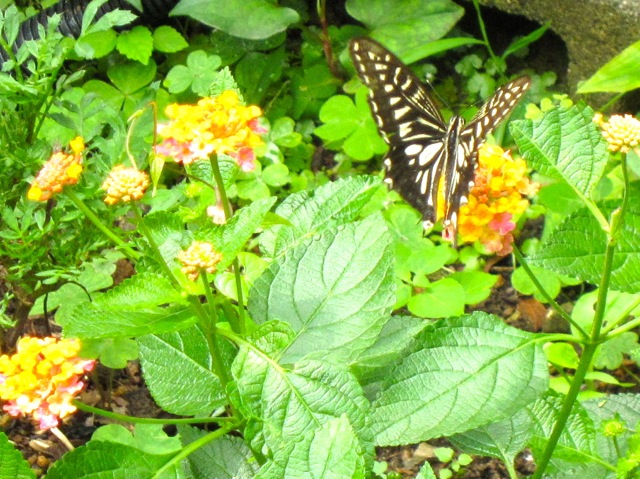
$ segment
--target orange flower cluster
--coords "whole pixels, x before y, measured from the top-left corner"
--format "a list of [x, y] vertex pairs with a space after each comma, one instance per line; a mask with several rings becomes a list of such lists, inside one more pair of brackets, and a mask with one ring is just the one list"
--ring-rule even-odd
[[158, 126], [158, 134], [165, 139], [154, 148], [158, 155], [164, 157], [172, 157], [177, 161], [187, 165], [198, 160], [207, 159], [213, 154], [227, 154], [234, 157], [243, 171], [252, 171], [255, 167], [255, 156], [253, 148], [264, 143], [259, 134], [266, 131], [257, 124], [262, 112], [256, 105], [242, 106], [236, 92], [229, 90], [214, 98], [203, 98], [195, 105], [170, 104], [165, 111], [171, 122]]
[[106, 204], [111, 205], [121, 202], [127, 202], [136, 201], [142, 198], [149, 184], [149, 177], [147, 173], [132, 167], [128, 168], [123, 165], [117, 165], [112, 170], [109, 175], [102, 184], [102, 189], [106, 191], [107, 195], [104, 201]]
[[82, 171], [82, 154], [85, 146], [82, 137], [77, 137], [68, 144], [72, 153], [65, 153], [61, 151], [55, 152], [42, 168], [28, 191], [27, 196], [30, 200], [37, 201], [46, 201], [50, 199], [53, 194], [61, 192], [64, 186], [76, 184]]
[[40, 429], [45, 430], [58, 426], [60, 420], [75, 412], [76, 407], [71, 404], [74, 397], [84, 388], [85, 384], [81, 379], [84, 374], [93, 369], [96, 361], [77, 358], [80, 347], [78, 340], [61, 340], [51, 337], [44, 338], [24, 337], [19, 340], [16, 353], [12, 356], [4, 355], [0, 356], [0, 399], [6, 402], [2, 408], [12, 416], [31, 415], [39, 424]]
[[218, 264], [222, 259], [222, 255], [215, 251], [214, 247], [211, 243], [205, 242], [194, 241], [189, 248], [178, 253], [178, 259], [183, 264], [182, 271], [188, 276], [190, 280], [195, 281], [203, 270], [210, 274], [214, 273]]
[[640, 120], [628, 114], [624, 115], [612, 115], [607, 123], [603, 120], [603, 114], [597, 113], [594, 117], [593, 121], [598, 124], [601, 129], [604, 137], [608, 143], [608, 149], [613, 152], [619, 152], [626, 153], [633, 149], [637, 148], [640, 143]]
[[[524, 197], [536, 194], [539, 185], [530, 181], [526, 174], [526, 163], [521, 159], [512, 159], [510, 153], [497, 146], [484, 143], [480, 148], [478, 154], [478, 165], [475, 175], [474, 185], [470, 191], [468, 203], [460, 208], [458, 231], [462, 242], [472, 243], [477, 241], [482, 244], [487, 252], [502, 255], [509, 254], [512, 250], [513, 236], [512, 232], [515, 228], [514, 217], [525, 211], [530, 202]], [[439, 205], [444, 204], [441, 198]]]

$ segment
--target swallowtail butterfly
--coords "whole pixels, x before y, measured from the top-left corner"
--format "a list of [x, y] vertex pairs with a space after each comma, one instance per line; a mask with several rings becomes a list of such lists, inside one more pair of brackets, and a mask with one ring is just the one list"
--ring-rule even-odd
[[369, 101], [371, 110], [381, 133], [391, 148], [384, 162], [387, 172], [386, 181], [422, 214], [425, 227], [431, 226], [436, 220], [438, 191], [440, 180], [444, 173], [444, 196], [445, 200], [443, 223], [446, 236], [456, 243], [459, 206], [467, 204], [469, 191], [473, 183], [477, 160], [477, 151], [486, 136], [511, 112], [530, 85], [529, 77], [521, 77], [499, 88], [469, 123], [465, 123], [464, 118], [454, 115], [447, 125], [436, 104], [418, 78], [393, 54], [377, 42], [367, 38], [351, 40], [350, 53], [360, 78], [370, 90]]

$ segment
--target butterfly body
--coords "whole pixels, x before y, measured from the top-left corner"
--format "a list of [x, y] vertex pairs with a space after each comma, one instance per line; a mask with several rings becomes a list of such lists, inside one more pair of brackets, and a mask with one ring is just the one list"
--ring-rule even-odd
[[430, 226], [436, 221], [438, 194], [440, 179], [444, 178], [444, 203], [443, 225], [455, 244], [460, 206], [467, 203], [469, 190], [473, 183], [477, 160], [477, 151], [486, 136], [507, 116], [511, 113], [530, 85], [530, 80], [526, 77], [519, 78], [498, 89], [468, 124], [461, 116], [454, 115], [447, 124], [436, 104], [418, 78], [394, 55], [380, 44], [368, 38], [353, 39], [350, 46], [350, 52], [360, 78], [370, 90], [369, 101], [372, 113], [380, 131], [390, 147], [384, 163], [387, 171], [386, 181], [422, 214], [425, 226]]

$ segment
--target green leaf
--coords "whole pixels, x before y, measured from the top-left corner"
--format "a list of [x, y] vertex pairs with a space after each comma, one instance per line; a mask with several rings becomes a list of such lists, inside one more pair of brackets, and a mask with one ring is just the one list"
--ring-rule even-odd
[[219, 56], [215, 55], [208, 55], [204, 50], [197, 50], [190, 53], [187, 59], [186, 66], [182, 65], [177, 65], [172, 68], [167, 75], [163, 83], [171, 93], [179, 93], [184, 91], [191, 87], [192, 91], [201, 96], [206, 96], [217, 75], [217, 71], [221, 64], [221, 60]]
[[119, 52], [126, 57], [131, 60], [147, 65], [153, 50], [153, 35], [147, 27], [137, 26], [132, 29], [121, 33], [116, 42], [116, 47]]
[[287, 249], [292, 248], [314, 234], [321, 233], [329, 229], [355, 220], [376, 191], [380, 184], [379, 180], [370, 177], [358, 176], [338, 180], [319, 187], [311, 193], [306, 191], [290, 195], [276, 208], [276, 214], [285, 219], [289, 224], [271, 228], [263, 233], [260, 238], [261, 250], [269, 256], [274, 256], [284, 253]]
[[138, 359], [138, 348], [137, 344], [134, 340], [127, 338], [104, 338], [100, 339], [83, 339], [82, 346], [81, 356], [86, 358], [95, 359], [99, 359], [102, 365], [114, 369], [121, 369], [127, 366], [128, 361]]
[[456, 37], [454, 38], [445, 38], [418, 45], [413, 48], [412, 49], [402, 53], [402, 59], [406, 64], [410, 64], [428, 57], [450, 50], [464, 46], [471, 45], [484, 45], [483, 41], [474, 38], [466, 37]]
[[525, 36], [512, 41], [510, 45], [506, 48], [504, 52], [501, 56], [501, 58], [506, 59], [511, 54], [516, 52], [532, 43], [536, 42], [549, 28], [551, 24], [550, 22], [546, 22], [546, 23]]
[[384, 326], [375, 343], [360, 354], [355, 362], [351, 367], [351, 371], [355, 374], [361, 384], [365, 385], [377, 381], [382, 381], [389, 372], [388, 368], [401, 358], [404, 350], [412, 344], [416, 335], [428, 325], [427, 321], [409, 316], [392, 316]]
[[143, 424], [136, 424], [134, 430], [134, 437], [137, 448], [146, 453], [157, 455], [169, 454], [178, 452], [181, 448], [181, 444], [178, 437], [170, 436], [163, 430], [163, 424]]
[[536, 170], [543, 175], [569, 184], [580, 197], [591, 197], [604, 172], [608, 157], [606, 142], [593, 122], [594, 110], [583, 105], [576, 105], [568, 109], [558, 108], [546, 112], [542, 120], [518, 120], [510, 123], [510, 129], [522, 155], [530, 167]]
[[365, 463], [359, 451], [359, 443], [350, 424], [345, 416], [327, 422], [314, 431], [304, 431], [302, 437], [295, 442], [288, 443], [285, 448], [276, 451], [272, 460], [262, 467], [255, 479], [272, 479], [276, 478], [289, 479], [305, 479], [313, 477], [315, 479], [365, 479]]
[[461, 284], [453, 279], [448, 278], [444, 278], [428, 285], [423, 292], [413, 295], [409, 300], [407, 305], [410, 312], [420, 317], [429, 318], [440, 318], [460, 315], [464, 313], [465, 296], [464, 289]]
[[[529, 258], [531, 264], [548, 269], [595, 284], [600, 284], [604, 265], [607, 236], [588, 208], [583, 208], [573, 213], [549, 235], [547, 239]], [[614, 290], [629, 293], [636, 293], [640, 287], [640, 246], [636, 240], [640, 226], [640, 188], [632, 187], [629, 191], [629, 203], [622, 227], [614, 247], [610, 288]], [[605, 215], [609, 215], [618, 204], [614, 202], [604, 204], [600, 208]]]
[[141, 272], [126, 279], [116, 287], [95, 298], [94, 305], [116, 310], [129, 310], [133, 308], [138, 308], [151, 307], [171, 303], [184, 301], [180, 291], [176, 289], [166, 277], [159, 274], [148, 272]]
[[265, 39], [283, 31], [292, 24], [299, 21], [299, 15], [295, 10], [285, 7], [280, 7], [266, 0], [183, 0], [171, 11], [172, 15], [184, 15], [234, 36], [253, 40]]
[[[607, 295], [603, 323], [606, 327], [626, 320], [629, 315], [637, 316], [640, 315], [640, 307], [637, 306], [640, 298], [639, 294], [632, 294], [609, 291]], [[592, 328], [595, 312], [595, 306], [598, 298], [599, 290], [597, 289], [584, 294], [577, 300], [571, 313], [572, 319], [578, 323], [583, 329], [588, 331]]]
[[0, 432], [0, 463], [2, 466], [0, 469], [0, 479], [35, 479], [35, 474], [30, 468], [29, 464], [22, 456], [22, 455], [9, 440], [7, 436], [2, 432]]
[[100, 338], [127, 338], [140, 336], [153, 333], [162, 333], [184, 329], [197, 321], [190, 309], [185, 307], [160, 307], [128, 310], [124, 309], [115, 310], [107, 308], [101, 308], [91, 304], [77, 306], [70, 315], [69, 322], [65, 329], [66, 336], [83, 339]]
[[288, 117], [281, 117], [275, 120], [269, 131], [269, 139], [279, 146], [287, 148], [292, 148], [298, 145], [302, 140], [302, 135], [295, 131], [295, 124], [294, 120]]
[[91, 440], [112, 442], [135, 447], [136, 443], [132, 433], [130, 430], [118, 424], [108, 424], [103, 426], [102, 426], [95, 430], [91, 437]]
[[[153, 455], [145, 453], [136, 448], [111, 442], [91, 441], [86, 445], [69, 452], [60, 460], [55, 462], [52, 468], [48, 470], [47, 479], [92, 478], [152, 479], [161, 477], [167, 479], [171, 477], [177, 477], [177, 466], [172, 467], [160, 476], [156, 473], [171, 459], [172, 455]], [[173, 476], [165, 475], [172, 472]]]
[[101, 58], [112, 52], [116, 46], [117, 34], [112, 30], [104, 30], [106, 31], [96, 32], [91, 34], [85, 35], [78, 39], [74, 47], [75, 52], [82, 58]]
[[367, 455], [372, 459], [373, 447], [371, 435], [367, 423], [369, 404], [356, 380], [347, 370], [323, 361], [305, 360], [285, 369], [256, 349], [242, 346], [232, 367], [232, 371], [247, 417], [252, 416], [259, 419], [266, 445], [272, 450], [276, 451], [296, 442], [305, 431], [312, 431], [336, 418], [346, 415], [356, 434], [360, 439]]
[[132, 62], [112, 65], [107, 71], [107, 75], [112, 83], [123, 93], [127, 96], [131, 95], [148, 85], [154, 80], [156, 72], [156, 66], [154, 61], [145, 63]]
[[[518, 267], [512, 275], [511, 282], [514, 288], [519, 292], [526, 295], [533, 295], [539, 301], [544, 303], [548, 302], [540, 292], [527, 273], [522, 267]], [[561, 284], [557, 273], [541, 267], [530, 265], [530, 269], [545, 291], [554, 299], [559, 294], [561, 289]]]
[[425, 462], [421, 468], [418, 474], [415, 478], [416, 479], [436, 479], [436, 476], [429, 462]]
[[[212, 361], [206, 338], [199, 328], [192, 327], [175, 333], [146, 335], [138, 338], [140, 349], [140, 359], [146, 383], [154, 399], [164, 410], [176, 415], [208, 415], [216, 408], [225, 404], [226, 400], [220, 380], [212, 370]], [[190, 378], [186, 382], [183, 378]]]
[[614, 370], [621, 366], [625, 355], [639, 347], [637, 334], [632, 332], [626, 332], [609, 339], [599, 346], [593, 361], [596, 368]]
[[[588, 464], [590, 468], [597, 469], [597, 463], [601, 461], [596, 451], [595, 434], [593, 421], [580, 403], [576, 403], [555, 449], [547, 472], [560, 471], [567, 471], [578, 465]], [[533, 437], [529, 444], [535, 457], [539, 456], [545, 448], [552, 430], [558, 418], [564, 398], [548, 395], [537, 401], [526, 409], [533, 424]], [[599, 477], [594, 475], [589, 477]]]
[[343, 147], [345, 152], [354, 159], [360, 161], [367, 161], [376, 154], [381, 154], [386, 152], [388, 148], [386, 144], [379, 135], [367, 103], [367, 90], [363, 87], [356, 92], [355, 104], [348, 96], [338, 95], [329, 98], [320, 109], [319, 118], [324, 124], [314, 130], [315, 134], [329, 143], [344, 140]]
[[550, 343], [547, 343], [544, 348], [548, 361], [555, 365], [566, 368], [577, 368], [579, 361], [578, 355], [573, 345], [566, 342], [554, 342]]
[[372, 424], [378, 445], [396, 445], [418, 442], [441, 436], [467, 431], [512, 415], [524, 405], [537, 399], [548, 387], [547, 363], [541, 345], [535, 341], [535, 336], [508, 326], [499, 319], [485, 313], [477, 312], [471, 315], [435, 322], [418, 336], [414, 350], [397, 366], [384, 384], [379, 398], [373, 405]]
[[212, 226], [198, 235], [199, 239], [210, 241], [213, 243], [217, 251], [222, 254], [223, 258], [216, 268], [220, 271], [225, 270], [233, 261], [249, 239], [254, 235], [267, 213], [276, 201], [277, 197], [269, 197], [269, 198], [258, 200], [236, 211], [232, 217], [226, 224], [218, 226]]
[[[188, 468], [193, 477], [202, 478], [231, 479], [252, 479], [258, 470], [259, 466], [252, 454], [241, 438], [227, 435], [206, 443], [187, 456]], [[185, 447], [213, 433], [194, 428], [188, 425], [178, 425], [178, 432]]]
[[499, 277], [482, 271], [462, 271], [460, 272], [456, 272], [446, 277], [454, 280], [461, 284], [464, 289], [465, 304], [473, 305], [485, 300], [490, 296], [493, 287], [496, 283]]
[[491, 423], [469, 431], [449, 437], [450, 441], [459, 449], [471, 454], [496, 457], [508, 464], [513, 464], [516, 457], [525, 447], [532, 435], [532, 422], [525, 409], [500, 421]]
[[168, 53], [173, 53], [184, 49], [189, 46], [187, 42], [181, 34], [172, 27], [163, 25], [154, 30], [153, 35], [153, 48], [159, 52]]
[[285, 62], [285, 49], [282, 47], [268, 54], [256, 52], [247, 52], [238, 63], [234, 72], [236, 81], [242, 90], [246, 102], [252, 104], [261, 104], [267, 92], [268, 87], [278, 81], [282, 76], [282, 69]]
[[290, 182], [290, 178], [289, 171], [288, 167], [284, 164], [280, 163], [275, 163], [264, 168], [262, 172], [262, 179], [267, 185], [275, 187], [282, 186]]
[[394, 301], [393, 258], [389, 235], [380, 215], [372, 215], [364, 220], [325, 231], [308, 240], [275, 261], [255, 283], [249, 297], [248, 306], [251, 316], [258, 324], [274, 319], [289, 323], [297, 335], [282, 359], [292, 362], [312, 354], [325, 359], [329, 358], [347, 363], [354, 360], [359, 353], [373, 344], [387, 319]]
[[371, 36], [378, 40], [401, 58], [406, 54], [418, 49], [426, 43], [443, 37], [460, 19], [464, 13], [463, 8], [448, 0], [401, 0], [390, 2], [386, 0], [347, 0], [346, 4], [347, 12], [357, 20], [365, 24], [371, 31]]
[[579, 86], [577, 93], [581, 94], [597, 92], [607, 92], [624, 93], [636, 89], [640, 87], [640, 79], [637, 74], [637, 66], [640, 61], [640, 41], [637, 41], [628, 47], [603, 66], [590, 78]]
[[[620, 453], [631, 452], [629, 440], [636, 430], [636, 426], [640, 421], [640, 399], [638, 394], [612, 394], [607, 397], [584, 401], [582, 405], [588, 413], [596, 428], [600, 429], [603, 422], [617, 417], [626, 425], [627, 429], [613, 441], [601, 433], [595, 436], [597, 452], [602, 458], [611, 464], [615, 464], [620, 458]], [[591, 466], [593, 471], [604, 472], [604, 468], [591, 462], [587, 467]], [[606, 476], [598, 474], [598, 478]]]

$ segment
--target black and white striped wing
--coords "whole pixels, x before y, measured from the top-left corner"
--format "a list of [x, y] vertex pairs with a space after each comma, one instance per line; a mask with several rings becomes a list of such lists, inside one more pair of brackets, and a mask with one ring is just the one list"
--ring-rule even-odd
[[526, 77], [521, 77], [502, 86], [485, 103], [471, 121], [460, 130], [455, 153], [455, 160], [451, 159], [452, 168], [447, 170], [445, 178], [445, 194], [446, 202], [444, 214], [444, 225], [452, 224], [454, 231], [457, 231], [457, 214], [461, 206], [467, 203], [470, 186], [473, 181], [477, 162], [478, 149], [485, 139], [514, 109], [521, 98], [526, 92], [530, 86], [530, 79]]
[[388, 180], [410, 204], [421, 212], [425, 221], [432, 224], [435, 220], [440, 179], [444, 174], [444, 195], [445, 199], [443, 223], [455, 245], [459, 208], [468, 201], [469, 190], [475, 175], [478, 148], [488, 134], [506, 117], [510, 114], [530, 85], [530, 80], [526, 77], [519, 78], [498, 89], [494, 95], [485, 103], [470, 123], [466, 125], [460, 116], [454, 116], [447, 126], [437, 106], [417, 77], [394, 55], [372, 39], [361, 38], [352, 40], [350, 47], [351, 55], [360, 77], [370, 90], [369, 101], [373, 115], [381, 132], [391, 147], [385, 162]]
[[380, 131], [391, 148], [384, 163], [387, 170], [387, 181], [413, 206], [422, 213], [425, 220], [434, 222], [439, 181], [446, 163], [445, 139], [447, 127], [437, 106], [417, 77], [394, 55], [378, 43], [368, 38], [353, 39], [350, 45], [350, 52], [360, 78], [370, 90], [369, 101], [372, 113]]

